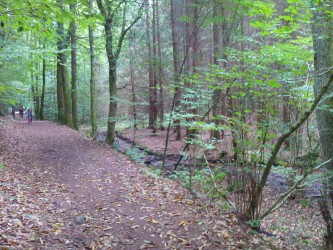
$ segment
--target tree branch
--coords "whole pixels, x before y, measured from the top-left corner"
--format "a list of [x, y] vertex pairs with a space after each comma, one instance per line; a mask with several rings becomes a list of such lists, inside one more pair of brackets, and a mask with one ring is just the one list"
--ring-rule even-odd
[[118, 59], [121, 51], [123, 41], [127, 33], [141, 18], [143, 13], [142, 11], [144, 4], [145, 3], [142, 3], [138, 11], [138, 15], [130, 24], [127, 28], [125, 27], [126, 23], [125, 13], [126, 7], [123, 14], [123, 24], [122, 31], [119, 38], [117, 46], [117, 49], [115, 55], [116, 60]]
[[[264, 172], [258, 185], [255, 191], [254, 197], [258, 198], [260, 196], [267, 181], [268, 176], [275, 161], [277, 155], [281, 147], [285, 140], [301, 126], [308, 118], [311, 114], [316, 108], [321, 99], [328, 90], [333, 81], [333, 73], [331, 72], [328, 80], [321, 90], [313, 102], [311, 106], [303, 115], [300, 119], [289, 128], [290, 129], [280, 136], [273, 150], [264, 170]], [[251, 202], [255, 202], [257, 201], [253, 201]]]
[[300, 185], [307, 176], [317, 170], [329, 163], [333, 161], [333, 158], [330, 159], [322, 163], [314, 168], [308, 169], [309, 170], [305, 172], [300, 180], [299, 180], [291, 187], [284, 193], [283, 193], [277, 201], [268, 209], [261, 215], [260, 214], [260, 219], [262, 219], [270, 214], [279, 208], [284, 202]]

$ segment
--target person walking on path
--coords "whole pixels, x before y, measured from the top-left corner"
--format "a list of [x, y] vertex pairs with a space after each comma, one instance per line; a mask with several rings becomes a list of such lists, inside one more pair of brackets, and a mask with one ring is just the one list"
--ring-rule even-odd
[[23, 115], [24, 109], [22, 105], [21, 105], [19, 109], [19, 114], [22, 119], [23, 119]]
[[27, 113], [28, 124], [32, 123], [32, 111], [33, 110], [29, 109], [28, 108]]
[[11, 112], [11, 113], [13, 117], [14, 120], [15, 118], [15, 113], [16, 111], [15, 106], [13, 106]]

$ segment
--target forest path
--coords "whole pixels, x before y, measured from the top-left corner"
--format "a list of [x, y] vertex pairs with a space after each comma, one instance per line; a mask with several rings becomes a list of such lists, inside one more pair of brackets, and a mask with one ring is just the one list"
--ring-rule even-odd
[[106, 144], [98, 144], [84, 137], [78, 132], [61, 125], [46, 121], [34, 122], [30, 125], [17, 119], [19, 121], [0, 123], [0, 161], [7, 166], [0, 171], [0, 192], [4, 193], [0, 202], [0, 209], [4, 208], [0, 214], [0, 246], [15, 246], [19, 248], [48, 249], [220, 249], [232, 249], [257, 247], [263, 244], [256, 236], [249, 236], [239, 224], [233, 213], [226, 212], [222, 214], [210, 204], [199, 199], [192, 199], [188, 191], [175, 181], [153, 177], [147, 173], [147, 169], [133, 162], [127, 157], [112, 150]]

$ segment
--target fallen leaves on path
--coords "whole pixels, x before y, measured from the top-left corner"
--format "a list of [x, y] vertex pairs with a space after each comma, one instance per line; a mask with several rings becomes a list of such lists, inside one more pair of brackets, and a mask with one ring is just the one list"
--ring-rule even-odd
[[239, 225], [235, 217], [229, 212], [222, 213], [211, 204], [199, 199], [194, 199], [188, 191], [175, 181], [161, 178], [155, 178], [148, 174], [145, 168], [130, 161], [127, 157], [113, 151], [105, 145], [101, 145], [84, 138], [77, 132], [66, 127], [49, 122], [35, 122], [30, 126], [21, 122], [8, 122], [0, 126], [0, 162], [4, 165], [0, 171], [0, 246], [4, 249], [16, 248], [21, 249], [216, 249], [268, 248], [267, 244], [256, 236], [249, 235], [245, 228]]

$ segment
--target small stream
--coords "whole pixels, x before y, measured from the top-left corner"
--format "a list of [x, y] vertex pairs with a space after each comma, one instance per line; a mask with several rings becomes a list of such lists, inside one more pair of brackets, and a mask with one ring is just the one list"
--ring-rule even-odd
[[[148, 150], [144, 148], [137, 144], [135, 144], [133, 149], [133, 142], [127, 138], [117, 133], [116, 136], [117, 136], [115, 145], [118, 151], [127, 155], [133, 160], [140, 163], [156, 168], [162, 168], [163, 162], [163, 155], [159, 153], [155, 153]], [[285, 177], [280, 174], [271, 172], [268, 177], [267, 185], [279, 191], [280, 192], [284, 192], [288, 190], [288, 185], [286, 177]], [[180, 155], [178, 154], [170, 154], [166, 156], [166, 160], [165, 165], [163, 170], [167, 172], [173, 171], [175, 164], [179, 161]], [[320, 191], [322, 187], [322, 184], [315, 184], [305, 192], [305, 196], [316, 196], [320, 195]], [[97, 141], [104, 142], [106, 141], [106, 132], [100, 132], [97, 137]], [[179, 165], [178, 170], [181, 170], [190, 166], [186, 160], [182, 160]], [[224, 168], [221, 163], [220, 167]], [[227, 172], [229, 171], [225, 169]]]
[[[116, 136], [117, 136], [115, 144], [116, 147], [119, 152], [129, 155], [134, 160], [140, 163], [142, 163], [148, 166], [152, 166], [156, 168], [161, 168], [163, 164], [163, 154], [157, 153], [152, 152], [144, 148], [137, 144], [133, 144], [133, 142], [127, 138], [124, 137], [117, 133]], [[166, 171], [172, 171], [175, 165], [178, 161], [181, 155], [173, 154], [166, 155], [165, 167], [164, 167]], [[97, 141], [104, 142], [106, 141], [106, 132], [100, 132], [97, 137]], [[183, 160], [179, 163], [184, 166], [189, 164]]]

